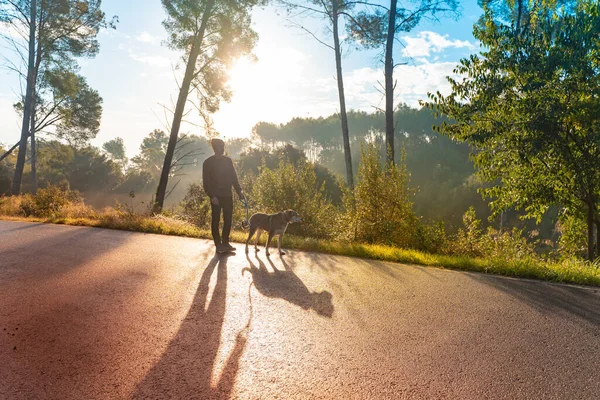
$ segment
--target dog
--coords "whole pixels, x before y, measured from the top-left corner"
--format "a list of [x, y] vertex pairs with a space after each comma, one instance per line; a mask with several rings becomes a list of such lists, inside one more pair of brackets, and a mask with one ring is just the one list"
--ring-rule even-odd
[[248, 253], [248, 244], [252, 237], [256, 234], [254, 244], [256, 253], [259, 251], [257, 244], [259, 238], [263, 231], [269, 232], [266, 246], [266, 255], [269, 256], [269, 246], [273, 237], [277, 236], [279, 255], [286, 255], [281, 249], [281, 242], [288, 225], [291, 223], [299, 223], [303, 221], [295, 210], [287, 210], [274, 214], [257, 213], [252, 215], [249, 220], [249, 235], [246, 241], [245, 251]]

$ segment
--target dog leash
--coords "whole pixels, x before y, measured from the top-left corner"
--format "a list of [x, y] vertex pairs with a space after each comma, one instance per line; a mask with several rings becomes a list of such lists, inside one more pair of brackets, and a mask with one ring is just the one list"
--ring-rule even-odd
[[246, 213], [246, 217], [245, 221], [243, 221], [241, 225], [243, 229], [249, 229], [250, 224], [249, 223], [249, 206], [247, 201], [245, 200], [241, 200], [244, 205]]

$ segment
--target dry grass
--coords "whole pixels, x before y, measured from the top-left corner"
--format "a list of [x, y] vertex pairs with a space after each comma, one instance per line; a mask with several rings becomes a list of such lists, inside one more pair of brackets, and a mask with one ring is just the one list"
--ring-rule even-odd
[[[286, 236], [284, 244], [286, 248], [337, 255], [428, 266], [458, 270], [489, 273], [515, 277], [531, 278], [549, 281], [600, 286], [600, 265], [577, 260], [558, 262], [545, 262], [529, 258], [517, 260], [509, 260], [498, 258], [479, 258], [433, 254], [410, 249], [404, 249], [388, 246], [354, 243], [347, 243]], [[19, 209], [19, 198], [10, 198], [13, 200], [0, 202], [0, 214], [3, 219], [98, 227], [130, 231], [210, 239], [211, 235], [209, 230], [199, 228], [183, 220], [162, 215], [152, 216], [131, 215], [108, 208], [98, 212], [82, 204], [64, 206], [55, 217], [47, 218], [26, 218], [13, 211]], [[247, 233], [243, 231], [233, 231], [231, 237], [232, 241], [241, 243], [245, 242]], [[259, 243], [264, 244], [266, 238], [264, 234]]]

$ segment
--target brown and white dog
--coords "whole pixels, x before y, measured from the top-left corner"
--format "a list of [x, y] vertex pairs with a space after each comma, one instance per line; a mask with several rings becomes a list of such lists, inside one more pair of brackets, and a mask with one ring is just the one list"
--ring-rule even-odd
[[254, 235], [256, 233], [254, 244], [256, 253], [259, 251], [257, 244], [259, 238], [263, 231], [268, 232], [268, 238], [266, 246], [266, 255], [269, 256], [269, 246], [273, 237], [277, 236], [279, 254], [282, 255], [286, 254], [281, 249], [281, 242], [288, 225], [291, 223], [303, 222], [298, 214], [293, 210], [288, 210], [273, 214], [256, 213], [252, 215], [249, 220], [249, 235], [246, 241], [246, 246], [245, 250], [248, 254], [248, 243]]

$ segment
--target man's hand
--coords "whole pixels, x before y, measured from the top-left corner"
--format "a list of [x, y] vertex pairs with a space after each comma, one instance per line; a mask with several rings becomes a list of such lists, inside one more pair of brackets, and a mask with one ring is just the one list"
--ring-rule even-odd
[[211, 203], [216, 206], [218, 206], [219, 205], [219, 201], [217, 197], [212, 197], [211, 199]]
[[239, 196], [240, 200], [244, 202], [246, 201], [246, 198], [243, 192], [241, 192]]

